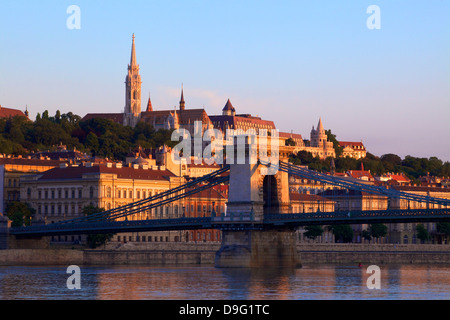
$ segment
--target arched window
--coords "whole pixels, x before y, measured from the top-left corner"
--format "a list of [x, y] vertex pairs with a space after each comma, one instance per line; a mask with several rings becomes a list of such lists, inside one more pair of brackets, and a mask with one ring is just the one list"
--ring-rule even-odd
[[408, 236], [406, 235], [404, 235], [403, 239], [403, 243], [406, 244], [408, 244]]

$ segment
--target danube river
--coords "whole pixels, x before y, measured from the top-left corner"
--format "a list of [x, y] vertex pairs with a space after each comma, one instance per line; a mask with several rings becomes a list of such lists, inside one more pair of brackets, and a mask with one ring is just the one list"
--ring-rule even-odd
[[26, 266], [0, 267], [0, 300], [57, 300], [61, 299], [68, 300], [80, 299], [85, 300], [248, 300], [314, 300], [397, 299], [450, 300], [450, 267], [409, 265], [387, 266], [380, 265], [380, 289], [369, 289], [366, 285], [371, 274], [367, 273], [367, 266], [308, 266], [295, 270], [269, 270], [221, 269], [206, 266], [172, 267], [134, 267], [130, 266], [104, 267], [80, 266], [80, 290], [68, 290], [67, 281], [71, 274], [67, 274], [67, 267], [50, 267]]

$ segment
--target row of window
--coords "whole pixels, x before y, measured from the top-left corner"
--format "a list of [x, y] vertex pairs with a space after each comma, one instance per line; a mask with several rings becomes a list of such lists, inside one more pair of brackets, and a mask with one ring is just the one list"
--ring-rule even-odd
[[[78, 205], [74, 204], [55, 204], [38, 204], [37, 206], [37, 210], [38, 214], [44, 214], [45, 216], [49, 215], [54, 216], [60, 216], [65, 215], [67, 216], [81, 214], [82, 212], [83, 205], [79, 204]], [[91, 205], [95, 205], [92, 202]]]
[[[118, 235], [116, 240], [119, 242], [169, 242], [170, 240], [169, 236], [124, 236]], [[186, 241], [221, 241], [220, 232], [215, 232], [211, 231], [207, 232], [196, 231], [194, 232], [189, 232], [189, 236], [186, 237]], [[174, 239], [175, 242], [179, 242], [181, 240], [179, 236], [175, 236]]]
[[[38, 199], [45, 199], [43, 200], [50, 199], [83, 199], [83, 193], [81, 188], [73, 188], [71, 189], [67, 188], [62, 189], [50, 189], [38, 190]], [[89, 198], [92, 199], [94, 198], [94, 187], [89, 187]], [[27, 198], [31, 200], [31, 192], [32, 194], [31, 188], [27, 188]]]

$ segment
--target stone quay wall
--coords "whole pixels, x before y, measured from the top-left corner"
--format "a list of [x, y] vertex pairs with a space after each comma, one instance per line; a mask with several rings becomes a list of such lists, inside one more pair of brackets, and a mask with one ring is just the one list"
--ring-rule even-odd
[[[108, 266], [117, 265], [214, 265], [216, 253], [221, 247], [221, 243], [164, 243], [140, 244], [129, 243], [122, 245], [106, 246], [95, 250], [62, 248], [36, 249], [18, 249], [0, 250], [0, 266], [19, 265], [102, 265]], [[374, 244], [367, 245], [357, 244], [299, 244], [297, 247], [302, 265], [327, 264], [340, 264], [353, 265], [361, 263], [365, 265], [370, 264], [423, 264], [450, 265], [450, 245], [406, 245]]]

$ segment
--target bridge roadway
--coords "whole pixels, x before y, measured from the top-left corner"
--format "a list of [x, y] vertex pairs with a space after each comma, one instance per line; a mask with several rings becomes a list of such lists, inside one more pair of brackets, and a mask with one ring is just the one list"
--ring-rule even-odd
[[324, 212], [289, 214], [266, 214], [263, 221], [254, 221], [252, 216], [244, 215], [234, 215], [211, 217], [185, 218], [139, 220], [82, 222], [78, 223], [59, 223], [37, 226], [14, 228], [10, 229], [10, 234], [20, 237], [30, 237], [64, 235], [89, 234], [141, 232], [158, 231], [183, 230], [213, 229], [241, 231], [246, 230], [293, 229], [301, 226], [316, 225], [359, 224], [390, 223], [415, 223], [438, 222], [450, 222], [450, 208], [445, 209], [384, 210], [364, 211], [350, 211]]

